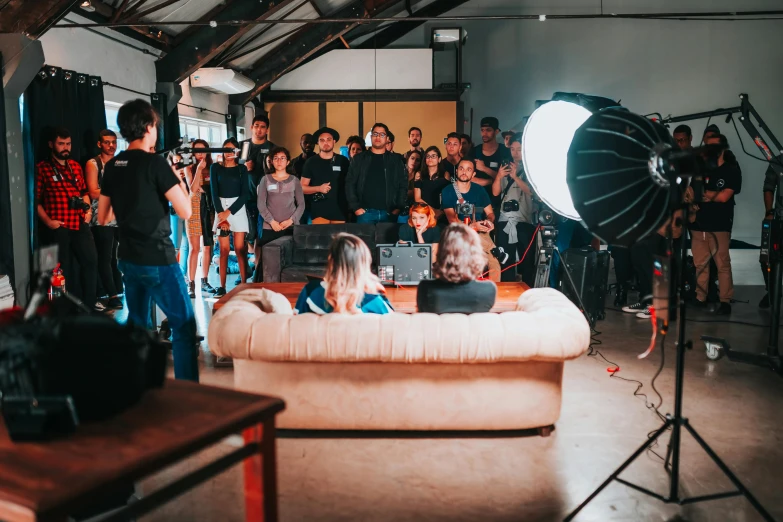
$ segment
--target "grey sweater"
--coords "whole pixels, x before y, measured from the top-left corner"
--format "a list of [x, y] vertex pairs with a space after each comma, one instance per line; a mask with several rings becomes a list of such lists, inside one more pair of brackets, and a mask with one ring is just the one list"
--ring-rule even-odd
[[275, 220], [279, 223], [289, 219], [298, 224], [305, 210], [304, 195], [299, 179], [292, 175], [282, 182], [275, 180], [272, 175], [266, 175], [258, 185], [257, 200], [259, 212], [264, 221], [263, 229], [272, 230], [270, 223]]

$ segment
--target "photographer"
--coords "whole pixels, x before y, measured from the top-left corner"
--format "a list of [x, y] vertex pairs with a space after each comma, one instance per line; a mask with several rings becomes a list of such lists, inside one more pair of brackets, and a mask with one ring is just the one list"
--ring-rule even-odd
[[471, 181], [475, 175], [475, 165], [472, 159], [462, 158], [457, 166], [456, 181], [442, 190], [442, 208], [450, 224], [463, 222], [478, 232], [483, 249], [487, 256], [489, 267], [489, 280], [500, 282], [500, 263], [495, 254], [502, 258], [509, 256], [498, 250], [488, 234], [493, 230], [495, 217], [489, 197], [483, 187]]
[[459, 223], [453, 223], [448, 226], [443, 233], [433, 269], [434, 280], [422, 280], [417, 289], [417, 312], [438, 314], [451, 313], [472, 313], [489, 312], [494, 305], [497, 292], [497, 286], [492, 281], [477, 281], [487, 263], [487, 256], [482, 245], [482, 241], [477, 233], [466, 225]]
[[39, 227], [40, 244], [44, 246], [54, 244], [58, 245], [58, 256], [63, 273], [66, 278], [75, 277], [71, 282], [76, 283], [73, 257], [79, 262], [79, 284], [72, 285], [72, 294], [79, 298], [85, 305], [98, 311], [104, 311], [104, 306], [96, 301], [96, 286], [97, 254], [93, 238], [88, 224], [92, 217], [92, 210], [88, 191], [81, 166], [70, 158], [71, 150], [71, 136], [67, 128], [54, 129], [52, 140], [48, 142], [51, 153], [50, 157], [36, 165], [36, 175], [35, 194], [37, 216], [43, 226]]
[[704, 197], [703, 202], [697, 202], [695, 222], [691, 224], [691, 247], [697, 275], [696, 298], [695, 306], [706, 307], [707, 287], [709, 279], [708, 264], [711, 258], [716, 262], [718, 274], [720, 303], [716, 313], [720, 315], [727, 315], [731, 313], [731, 300], [733, 296], [733, 285], [731, 263], [729, 249], [734, 215], [735, 195], [741, 191], [742, 177], [739, 165], [734, 161], [727, 160], [728, 146], [727, 138], [721, 134], [705, 138], [705, 145], [719, 145], [721, 150], [720, 155], [717, 159], [717, 168], [705, 176]]
[[[496, 235], [497, 245], [509, 254], [516, 251], [521, 262], [516, 272], [522, 273], [523, 281], [532, 287], [535, 279], [535, 248], [528, 248], [537, 228], [531, 223], [534, 210], [531, 189], [527, 183], [522, 160], [521, 134], [517, 133], [510, 139], [512, 162], [503, 162], [493, 183], [492, 188], [493, 195], [500, 198], [500, 213]], [[516, 280], [515, 271], [508, 269], [501, 274], [501, 281], [512, 282]], [[511, 256], [503, 265], [504, 270], [516, 262], [515, 256]]]
[[316, 131], [314, 135], [318, 143], [320, 151], [317, 155], [309, 159], [305, 164], [301, 180], [302, 189], [305, 195], [310, 195], [310, 212], [313, 224], [341, 224], [346, 222], [349, 212], [345, 195], [345, 182], [350, 164], [350, 160], [334, 152], [334, 148], [339, 139], [339, 133], [333, 129], [325, 127]]
[[153, 107], [146, 101], [139, 99], [125, 103], [118, 111], [117, 122], [123, 137], [129, 142], [128, 149], [106, 164], [98, 210], [98, 223], [105, 226], [115, 214], [120, 232], [119, 267], [123, 274], [130, 322], [149, 327], [151, 302], [155, 302], [168, 319], [172, 332], [172, 345], [175, 378], [195, 381], [199, 379], [196, 342], [196, 320], [182, 271], [177, 263], [174, 247], [171, 238], [169, 202], [181, 219], [189, 219], [192, 212], [185, 182], [176, 176], [166, 161], [160, 156], [149, 152], [156, 144], [159, 118]]

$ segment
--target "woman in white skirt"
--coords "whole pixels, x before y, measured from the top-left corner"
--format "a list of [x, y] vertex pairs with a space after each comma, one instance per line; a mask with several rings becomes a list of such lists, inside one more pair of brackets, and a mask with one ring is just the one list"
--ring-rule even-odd
[[[233, 233], [234, 247], [238, 262], [241, 280], [246, 282], [247, 276], [247, 247], [245, 241], [245, 235], [249, 230], [248, 220], [245, 205], [250, 193], [247, 169], [238, 164], [236, 154], [227, 152], [223, 157], [222, 165], [216, 163], [211, 166], [210, 170], [212, 198], [216, 214], [213, 229], [218, 234], [220, 255], [219, 260], [219, 266], [220, 286], [214, 296], [219, 297], [225, 295], [228, 259], [230, 251], [229, 233]], [[239, 148], [238, 142], [234, 138], [230, 138], [223, 143], [223, 147]]]

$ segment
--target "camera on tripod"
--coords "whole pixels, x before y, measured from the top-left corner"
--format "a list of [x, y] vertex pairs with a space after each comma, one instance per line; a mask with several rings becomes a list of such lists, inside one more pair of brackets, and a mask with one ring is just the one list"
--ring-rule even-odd
[[69, 209], [76, 210], [88, 211], [91, 207], [88, 203], [84, 202], [84, 200], [77, 196], [71, 196], [68, 201], [68, 205]]
[[456, 212], [458, 216], [468, 216], [471, 223], [476, 221], [475, 216], [475, 205], [471, 203], [462, 201], [464, 202], [458, 202], [456, 208]]

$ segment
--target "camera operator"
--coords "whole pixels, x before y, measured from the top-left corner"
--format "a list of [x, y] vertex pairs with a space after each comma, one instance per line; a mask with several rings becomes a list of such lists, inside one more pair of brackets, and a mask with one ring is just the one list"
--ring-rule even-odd
[[728, 159], [728, 143], [724, 135], [714, 135], [705, 139], [705, 145], [719, 145], [721, 150], [717, 163], [717, 168], [711, 171], [705, 178], [703, 202], [697, 202], [695, 222], [691, 226], [692, 252], [697, 275], [696, 306], [706, 307], [707, 289], [709, 274], [707, 268], [711, 257], [716, 262], [719, 284], [720, 304], [715, 313], [726, 316], [731, 313], [731, 300], [733, 296], [733, 286], [730, 254], [729, 250], [734, 214], [734, 195], [740, 193], [742, 182], [742, 175], [738, 164]]
[[87, 161], [85, 166], [87, 186], [92, 203], [92, 218], [90, 224], [97, 253], [97, 271], [104, 291], [109, 298], [106, 307], [112, 309], [122, 309], [123, 305], [118, 295], [122, 290], [122, 275], [118, 268], [117, 254], [119, 235], [116, 220], [113, 220], [104, 227], [97, 224], [97, 210], [101, 184], [105, 165], [115, 156], [117, 145], [117, 136], [113, 131], [105, 129], [99, 132], [99, 140], [97, 144], [100, 151], [99, 155]]
[[98, 210], [98, 223], [105, 226], [115, 215], [120, 230], [119, 265], [123, 275], [130, 321], [142, 326], [150, 326], [150, 304], [154, 301], [167, 317], [172, 331], [172, 346], [175, 378], [199, 381], [196, 341], [196, 320], [183, 274], [177, 262], [171, 236], [169, 202], [180, 218], [186, 220], [191, 217], [192, 210], [185, 182], [176, 175], [163, 157], [149, 152], [156, 142], [159, 118], [153, 107], [146, 101], [139, 99], [125, 103], [119, 110], [117, 120], [121, 134], [129, 142], [128, 149], [106, 164]]
[[53, 131], [52, 140], [48, 142], [51, 153], [50, 157], [36, 165], [36, 178], [35, 195], [37, 216], [43, 226], [39, 227], [40, 245], [57, 245], [60, 264], [66, 280], [73, 276], [72, 283], [77, 283], [73, 257], [79, 262], [79, 284], [73, 284], [71, 293], [80, 299], [85, 305], [98, 311], [104, 311], [104, 306], [96, 301], [96, 285], [97, 253], [89, 225], [93, 214], [83, 172], [79, 163], [71, 159], [71, 134], [66, 128], [58, 128]]
[[[522, 160], [521, 134], [517, 133], [510, 140], [512, 162], [503, 162], [492, 185], [493, 196], [500, 197], [500, 208], [499, 225], [496, 234], [497, 245], [509, 254], [516, 251], [522, 261], [516, 272], [521, 273], [525, 283], [532, 287], [535, 279], [535, 247], [528, 248], [537, 228], [532, 223], [533, 209], [532, 191], [527, 183]], [[515, 271], [505, 270], [501, 276], [501, 281], [515, 282]], [[516, 262], [515, 256], [510, 256], [503, 266], [504, 269]]]
[[500, 263], [497, 257], [501, 258], [504, 263], [508, 255], [496, 247], [489, 235], [494, 228], [495, 217], [489, 197], [483, 187], [472, 182], [476, 172], [473, 159], [462, 158], [457, 166], [456, 181], [442, 190], [442, 208], [450, 224], [463, 222], [478, 232], [483, 249], [487, 256], [489, 268], [489, 280], [500, 282]]

